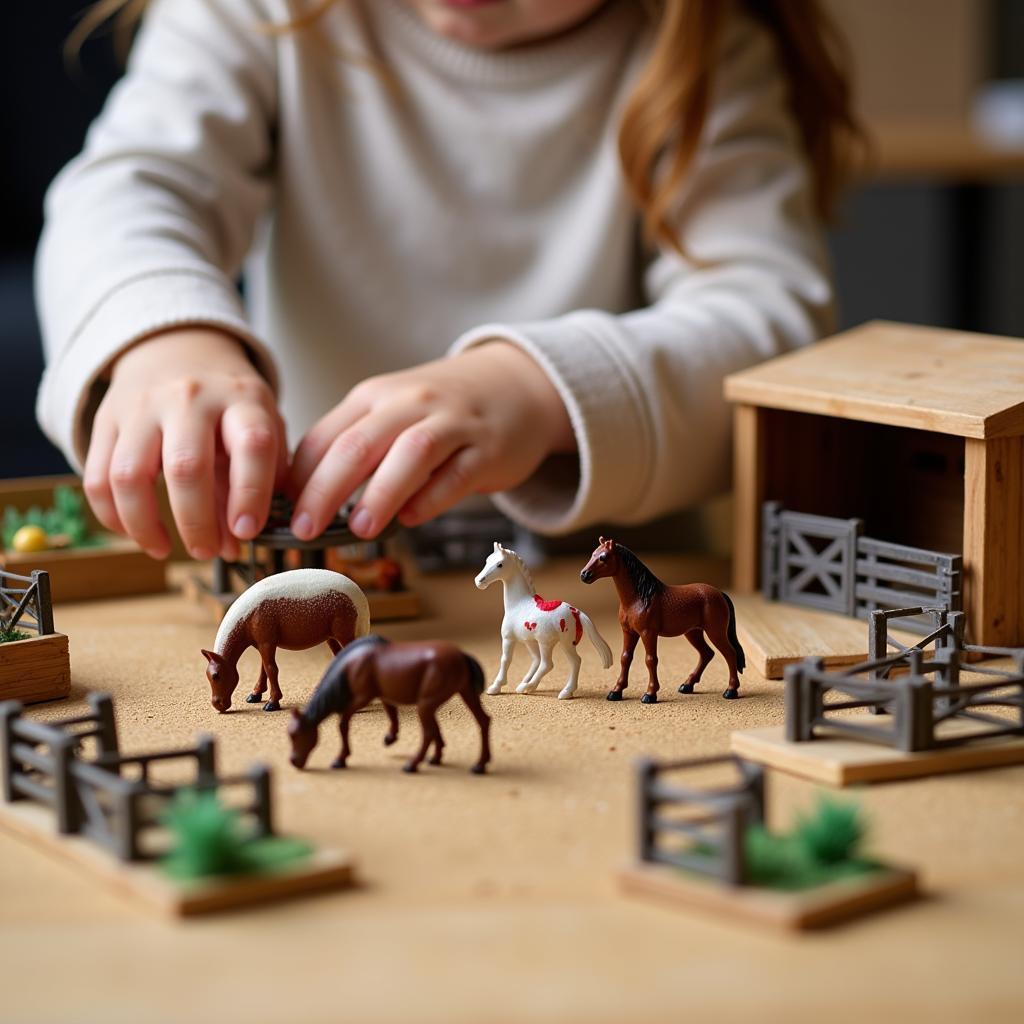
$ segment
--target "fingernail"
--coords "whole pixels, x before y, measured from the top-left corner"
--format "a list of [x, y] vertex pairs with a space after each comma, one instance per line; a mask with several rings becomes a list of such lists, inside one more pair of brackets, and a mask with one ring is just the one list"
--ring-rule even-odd
[[373, 522], [373, 518], [370, 512], [364, 507], [360, 507], [354, 511], [349, 521], [350, 530], [359, 535], [366, 535], [372, 533]]
[[210, 559], [214, 556], [214, 550], [202, 546], [198, 546], [189, 549], [191, 555], [194, 559], [202, 561]]
[[243, 514], [236, 520], [233, 531], [236, 536], [245, 539], [247, 539], [256, 533], [256, 522], [254, 517], [249, 514]]
[[313, 531], [313, 522], [311, 517], [308, 513], [302, 512], [293, 520], [292, 527], [292, 532], [301, 539], [311, 539]]

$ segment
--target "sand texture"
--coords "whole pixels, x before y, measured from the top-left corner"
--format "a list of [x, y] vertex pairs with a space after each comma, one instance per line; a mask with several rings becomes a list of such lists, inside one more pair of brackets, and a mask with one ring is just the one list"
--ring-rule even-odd
[[[513, 693], [528, 660], [519, 650], [505, 695], [483, 698], [493, 720], [493, 771], [482, 779], [467, 772], [477, 753], [478, 734], [465, 708], [450, 702], [440, 715], [448, 764], [410, 777], [398, 769], [419, 739], [415, 713], [404, 709], [399, 743], [384, 748], [385, 715], [375, 706], [353, 720], [351, 768], [331, 773], [338, 733], [328, 724], [305, 773], [287, 764], [286, 711], [270, 714], [240, 701], [258, 673], [256, 653], [246, 652], [234, 712], [221, 717], [211, 708], [202, 655], [216, 633], [205, 612], [173, 594], [56, 608], [56, 627], [71, 636], [71, 700], [31, 710], [36, 717], [67, 715], [90, 689], [113, 692], [125, 752], [189, 743], [200, 730], [217, 734], [221, 768], [238, 771], [257, 758], [272, 764], [279, 828], [353, 852], [360, 885], [353, 890], [196, 922], [169, 924], [92, 884], [89, 876], [0, 834], [0, 1019], [20, 1022], [315, 1021], [496, 1024], [503, 1022], [621, 1022], [914, 1020], [943, 1021], [1023, 1019], [1020, 923], [1024, 918], [1024, 768], [1009, 768], [876, 786], [858, 793], [872, 819], [872, 851], [880, 858], [918, 868], [926, 899], [825, 933], [791, 938], [630, 898], [618, 890], [615, 873], [634, 856], [634, 757], [679, 757], [727, 751], [731, 729], [777, 725], [782, 717], [782, 686], [745, 673], [741, 701], [723, 701], [725, 663], [716, 657], [697, 695], [681, 696], [674, 689], [690, 670], [695, 653], [684, 640], [664, 641], [660, 651], [664, 701], [641, 706], [642, 655], [622, 704], [603, 699], [613, 680], [585, 639], [578, 697], [557, 701], [567, 670], [561, 659], [534, 696]], [[468, 573], [418, 581], [428, 607], [422, 620], [382, 627], [394, 639], [447, 638], [479, 657], [490, 680], [499, 663], [500, 588], [477, 592]], [[541, 595], [572, 601], [590, 614], [618, 657], [619, 637], [612, 584], [581, 585], [581, 559], [556, 563], [535, 574]], [[285, 709], [309, 696], [330, 656], [324, 648], [279, 654]], [[812, 784], [775, 774], [769, 781], [772, 823], [782, 826], [814, 799]], [[709, 561], [652, 558], [651, 566], [670, 582], [726, 580], [725, 565]]]

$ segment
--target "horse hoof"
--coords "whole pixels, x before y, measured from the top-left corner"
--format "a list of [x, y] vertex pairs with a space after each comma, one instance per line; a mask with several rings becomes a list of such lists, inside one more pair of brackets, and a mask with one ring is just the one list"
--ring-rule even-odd
[[440, 756], [436, 756], [429, 759], [428, 763], [433, 766], [439, 766], [442, 764], [442, 760]]
[[408, 763], [402, 766], [402, 771], [406, 773], [416, 773], [418, 766], [413, 763]]
[[641, 704], [657, 704], [657, 695], [650, 693], [644, 693], [641, 698]]
[[390, 746], [394, 744], [397, 740], [397, 735], [390, 734], [386, 734], [383, 740], [384, 746]]
[[333, 760], [330, 765], [330, 769], [338, 770], [346, 768], [346, 760], [342, 758], [338, 757]]
[[486, 770], [486, 764], [479, 763], [474, 765], [471, 769], [471, 773], [475, 775], [481, 775], [485, 774]]
[[516, 693], [521, 694], [531, 692], [529, 685], [525, 682], [521, 682], [516, 688]]
[[607, 694], [606, 700], [611, 701], [622, 701], [622, 695], [621, 691], [613, 690]]
[[681, 684], [678, 688], [678, 692], [684, 694], [690, 694], [694, 693], [695, 684], [689, 682]]
[[280, 710], [280, 701], [270, 700], [265, 703], [263, 710], [267, 712], [271, 712]]
[[739, 697], [738, 689], [726, 689], [723, 693], [723, 698], [728, 699], [738, 699]]
[[245, 697], [246, 703], [253, 704], [260, 703], [263, 699], [261, 694], [255, 693], [251, 693]]
[[575, 691], [563, 689], [558, 695], [558, 700], [564, 700], [571, 699]]
[[489, 695], [498, 695], [502, 692], [503, 686], [495, 683], [490, 686], [485, 692]]

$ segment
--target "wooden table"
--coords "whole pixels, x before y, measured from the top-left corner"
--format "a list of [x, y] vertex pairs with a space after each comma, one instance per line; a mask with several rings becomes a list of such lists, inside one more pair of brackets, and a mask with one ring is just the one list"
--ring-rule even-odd
[[[383, 713], [372, 708], [354, 720], [352, 768], [341, 774], [324, 770], [335, 748], [329, 731], [305, 774], [287, 766], [283, 716], [248, 708], [221, 718], [210, 709], [200, 650], [212, 636], [204, 613], [172, 595], [57, 609], [58, 626], [72, 637], [73, 701], [36, 710], [38, 716], [67, 714], [89, 688], [114, 692], [125, 751], [189, 741], [202, 728], [216, 732], [225, 769], [241, 768], [256, 757], [272, 762], [280, 824], [286, 829], [354, 850], [363, 884], [356, 890], [230, 916], [171, 925], [95, 887], [88, 876], [0, 834], [0, 1016], [10, 1021], [231, 1021], [570, 1022], [749, 1020], [1019, 1020], [1024, 1009], [1020, 925], [1024, 911], [1024, 768], [967, 774], [873, 788], [861, 796], [873, 821], [873, 848], [888, 860], [918, 866], [931, 899], [830, 932], [791, 938], [625, 898], [613, 875], [633, 854], [633, 759], [724, 752], [731, 729], [773, 724], [782, 714], [781, 687], [746, 674], [742, 701], [724, 702], [720, 658], [709, 667], [703, 692], [683, 699], [668, 685], [661, 705], [639, 705], [639, 674], [620, 705], [603, 700], [610, 681], [587, 650], [580, 698], [557, 702], [562, 666], [537, 696], [485, 698], [494, 719], [494, 773], [481, 779], [467, 774], [477, 737], [461, 708], [443, 715], [450, 765], [408, 778], [397, 769], [416, 736], [414, 718], [405, 713], [397, 747], [382, 747]], [[476, 592], [467, 573], [424, 585], [431, 616], [387, 629], [394, 638], [453, 636], [495, 670], [500, 594]], [[537, 574], [541, 593], [582, 602], [615, 647], [614, 592], [608, 584], [583, 587], [571, 560]], [[326, 650], [281, 655], [286, 703], [308, 695], [326, 661]], [[775, 776], [769, 781], [775, 824], [783, 824], [814, 799], [811, 785]], [[651, 564], [668, 579], [726, 579], [721, 563], [654, 559]], [[687, 643], [662, 644], [662, 679], [678, 682], [692, 659]], [[256, 671], [250, 651], [242, 674]]]

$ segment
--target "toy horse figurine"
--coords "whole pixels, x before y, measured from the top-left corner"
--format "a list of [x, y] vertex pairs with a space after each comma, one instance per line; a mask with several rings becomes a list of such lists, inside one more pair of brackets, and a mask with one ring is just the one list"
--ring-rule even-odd
[[482, 775], [490, 759], [489, 736], [490, 719], [479, 702], [485, 678], [478, 662], [449, 642], [392, 643], [375, 634], [356, 640], [332, 660], [303, 713], [294, 708], [288, 730], [291, 743], [291, 763], [301, 770], [317, 742], [319, 724], [332, 713], [340, 715], [341, 752], [330, 767], [345, 768], [350, 752], [348, 736], [352, 715], [378, 697], [387, 711], [390, 728], [383, 741], [388, 746], [398, 739], [398, 718], [395, 704], [416, 704], [423, 736], [419, 750], [402, 768], [407, 772], [415, 772], [432, 744], [435, 752], [428, 763], [440, 765], [444, 743], [436, 717], [437, 708], [458, 692], [480, 726], [481, 752], [471, 772]]
[[739, 675], [745, 668], [745, 655], [736, 635], [734, 606], [727, 594], [707, 584], [668, 585], [659, 580], [628, 548], [601, 537], [598, 546], [580, 574], [581, 580], [588, 584], [605, 577], [612, 578], [618, 593], [620, 605], [619, 619], [623, 634], [620, 675], [615, 687], [607, 695], [607, 700], [621, 700], [638, 640], [643, 639], [649, 676], [648, 689], [641, 698], [642, 703], [656, 703], [659, 686], [657, 671], [657, 644], [659, 636], [685, 636], [699, 653], [699, 664], [679, 689], [679, 693], [691, 693], [714, 654], [705, 637], [704, 633], [725, 657], [729, 671], [728, 687], [722, 695], [726, 698], [738, 698]]
[[570, 662], [570, 675], [559, 695], [559, 699], [569, 699], [577, 689], [581, 660], [576, 648], [585, 633], [599, 653], [605, 670], [611, 666], [612, 657], [611, 650], [587, 615], [563, 601], [546, 601], [537, 594], [529, 572], [518, 554], [495, 542], [493, 554], [489, 555], [482, 570], [475, 579], [475, 585], [482, 590], [498, 579], [503, 583], [505, 612], [501, 627], [502, 653], [498, 674], [487, 691], [491, 696], [500, 693], [506, 682], [514, 645], [517, 640], [526, 646], [532, 657], [531, 666], [515, 690], [519, 693], [529, 693], [536, 690], [541, 680], [553, 667], [552, 652], [557, 645], [561, 646]]
[[230, 708], [232, 695], [238, 683], [237, 661], [247, 648], [256, 647], [263, 663], [256, 686], [246, 699], [247, 703], [259, 703], [269, 682], [270, 696], [263, 709], [267, 711], [279, 710], [282, 696], [275, 657], [277, 647], [299, 651], [327, 641], [334, 655], [354, 639], [368, 634], [370, 617], [367, 599], [358, 586], [342, 574], [322, 569], [308, 568], [276, 573], [253, 584], [232, 603], [220, 625], [212, 651], [201, 651], [207, 660], [207, 677], [211, 686], [213, 708], [223, 713]]

